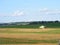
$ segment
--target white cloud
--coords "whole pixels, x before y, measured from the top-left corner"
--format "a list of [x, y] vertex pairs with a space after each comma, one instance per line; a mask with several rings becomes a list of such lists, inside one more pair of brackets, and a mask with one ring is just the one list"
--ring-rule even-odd
[[40, 14], [42, 14], [45, 15], [43, 14], [48, 15], [60, 15], [60, 10], [58, 9], [51, 10], [47, 8], [42, 8], [44, 9], [40, 9]]
[[44, 9], [40, 9], [40, 11], [48, 11], [48, 9], [46, 8], [42, 8]]
[[24, 12], [22, 11], [18, 11], [20, 10], [16, 11], [11, 15], [14, 16], [19, 16], [24, 15]]
[[11, 16], [9, 17], [14, 16], [20, 16], [25, 14], [24, 11], [22, 11], [16, 10], [18, 11], [7, 13], [0, 13], [0, 16]]

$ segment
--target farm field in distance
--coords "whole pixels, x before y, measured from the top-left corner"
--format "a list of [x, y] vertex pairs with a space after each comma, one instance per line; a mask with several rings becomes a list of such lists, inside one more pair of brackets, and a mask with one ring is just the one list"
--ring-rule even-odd
[[0, 45], [58, 45], [58, 42], [60, 38], [60, 28], [49, 28], [41, 29], [35, 28], [37, 29], [30, 28], [26, 29], [28, 28], [0, 28]]

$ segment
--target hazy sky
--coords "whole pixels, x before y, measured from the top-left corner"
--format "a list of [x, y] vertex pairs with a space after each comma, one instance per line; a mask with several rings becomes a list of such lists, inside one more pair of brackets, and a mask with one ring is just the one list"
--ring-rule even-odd
[[17, 22], [24, 21], [52, 21], [59, 20], [60, 22], [60, 0], [0, 0], [0, 23], [7, 22], [14, 22], [19, 21]]

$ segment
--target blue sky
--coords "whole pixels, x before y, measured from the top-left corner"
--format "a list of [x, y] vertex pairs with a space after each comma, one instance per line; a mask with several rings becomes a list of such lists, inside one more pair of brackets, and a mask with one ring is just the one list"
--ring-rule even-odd
[[15, 22], [28, 21], [52, 21], [59, 20], [60, 22], [60, 0], [0, 0], [0, 23], [9, 22]]

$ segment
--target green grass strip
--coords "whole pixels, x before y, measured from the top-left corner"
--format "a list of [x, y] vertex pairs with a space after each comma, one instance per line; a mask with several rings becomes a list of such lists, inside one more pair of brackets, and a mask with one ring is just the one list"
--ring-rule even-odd
[[10, 38], [0, 38], [0, 44], [31, 44], [44, 43], [57, 43], [59, 41], [55, 39], [53, 40], [39, 40], [27, 39], [22, 39]]

